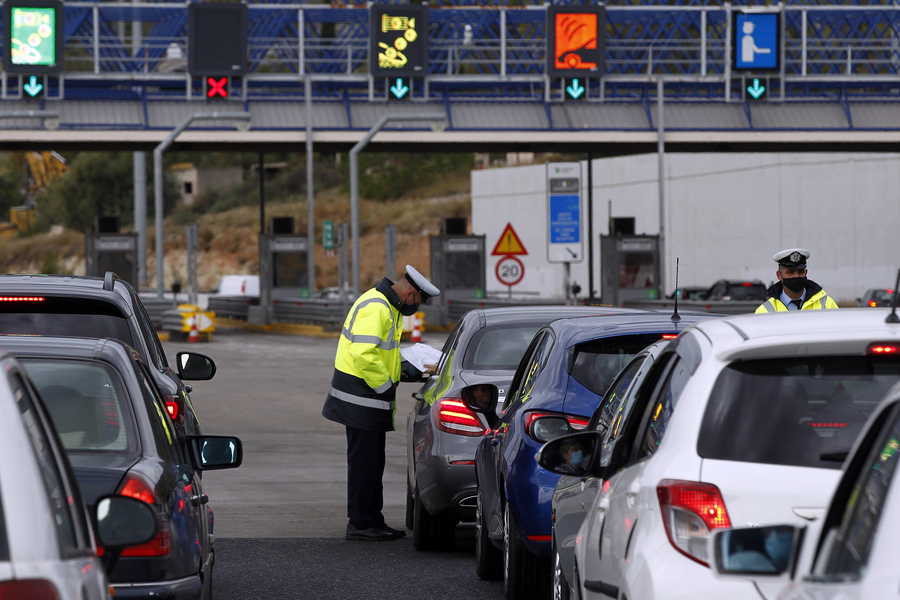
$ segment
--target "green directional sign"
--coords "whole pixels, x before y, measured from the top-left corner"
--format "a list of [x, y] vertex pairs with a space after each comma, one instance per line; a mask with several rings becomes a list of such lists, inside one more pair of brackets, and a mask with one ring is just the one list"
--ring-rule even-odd
[[587, 98], [587, 80], [582, 78], [572, 78], [570, 79], [565, 79], [565, 91], [566, 99], [577, 100], [581, 100]]
[[[63, 4], [58, 0], [7, 0], [3, 6], [3, 22], [4, 30], [3, 63], [5, 71], [24, 75], [55, 73], [63, 70], [62, 44], [63, 32]], [[25, 81], [31, 85], [30, 80]]]
[[753, 78], [748, 85], [745, 85], [745, 90], [746, 98], [750, 100], [765, 100], [768, 95], [767, 81], [757, 78]]
[[23, 90], [28, 96], [33, 98], [39, 96], [44, 89], [44, 85], [38, 82], [38, 78], [36, 76], [32, 75], [25, 83], [23, 86]]
[[411, 98], [412, 82], [411, 78], [396, 77], [389, 80], [390, 85], [389, 90], [390, 98], [397, 100], [405, 100]]
[[323, 244], [324, 250], [330, 251], [334, 249], [334, 230], [333, 221], [328, 220], [323, 222]]

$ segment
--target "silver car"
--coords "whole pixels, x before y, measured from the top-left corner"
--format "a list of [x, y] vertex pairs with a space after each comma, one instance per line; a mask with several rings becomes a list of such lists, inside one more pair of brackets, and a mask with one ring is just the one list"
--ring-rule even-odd
[[96, 513], [99, 540], [107, 550], [103, 559], [99, 559], [90, 520], [64, 450], [41, 399], [19, 362], [0, 352], [0, 596], [5, 600], [23, 600], [37, 598], [108, 600], [111, 596], [105, 570], [114, 561], [121, 548], [146, 542], [157, 534], [159, 523], [151, 508], [136, 500], [123, 497], [103, 498], [98, 501]]

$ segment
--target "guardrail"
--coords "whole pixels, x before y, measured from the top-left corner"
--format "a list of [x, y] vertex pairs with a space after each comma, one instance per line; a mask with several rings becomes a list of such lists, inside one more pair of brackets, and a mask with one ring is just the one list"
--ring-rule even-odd
[[340, 303], [316, 299], [299, 298], [289, 299], [277, 299], [272, 301], [272, 317], [274, 321], [286, 323], [312, 324], [319, 325], [327, 329], [336, 330], [340, 328], [349, 306], [342, 307]]
[[208, 297], [207, 310], [215, 313], [216, 317], [240, 320], [247, 320], [250, 306], [258, 306], [260, 302], [259, 297], [235, 296], [224, 296], [212, 295]]

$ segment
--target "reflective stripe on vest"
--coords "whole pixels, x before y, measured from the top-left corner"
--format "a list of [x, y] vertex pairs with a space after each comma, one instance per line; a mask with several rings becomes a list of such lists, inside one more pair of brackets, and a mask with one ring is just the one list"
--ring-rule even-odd
[[[356, 405], [385, 410], [392, 410], [394, 403], [392, 402], [358, 396], [336, 389], [332, 387], [329, 393], [335, 398]], [[390, 382], [388, 382], [386, 387], [390, 388]]]
[[[779, 312], [777, 308], [774, 305], [775, 299], [768, 299], [762, 306], [766, 312]], [[826, 309], [828, 299], [828, 295], [824, 295], [819, 299], [820, 307], [818, 307], [822, 309]], [[802, 306], [798, 311], [803, 309]], [[789, 311], [786, 306], [785, 309]]]
[[[396, 326], [390, 304], [382, 298], [371, 298], [360, 303], [356, 308], [347, 326], [342, 328], [342, 335], [352, 343], [369, 343], [374, 345], [381, 350], [389, 351], [399, 346], [399, 342], [395, 342], [394, 337]], [[392, 317], [392, 323], [386, 341], [376, 336], [371, 335], [353, 334], [352, 331], [358, 313], [361, 308], [372, 302], [377, 302], [385, 305], [389, 310]]]

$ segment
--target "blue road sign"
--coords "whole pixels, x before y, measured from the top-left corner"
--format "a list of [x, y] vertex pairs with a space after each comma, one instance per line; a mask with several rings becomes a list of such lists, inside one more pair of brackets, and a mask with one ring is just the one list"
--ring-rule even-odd
[[755, 13], [739, 13], [735, 16], [733, 36], [734, 42], [734, 65], [736, 69], [745, 70], [770, 70], [779, 68], [779, 35], [780, 31], [779, 22], [779, 13], [775, 12]]
[[550, 193], [550, 244], [580, 244], [580, 194], [554, 194]]

